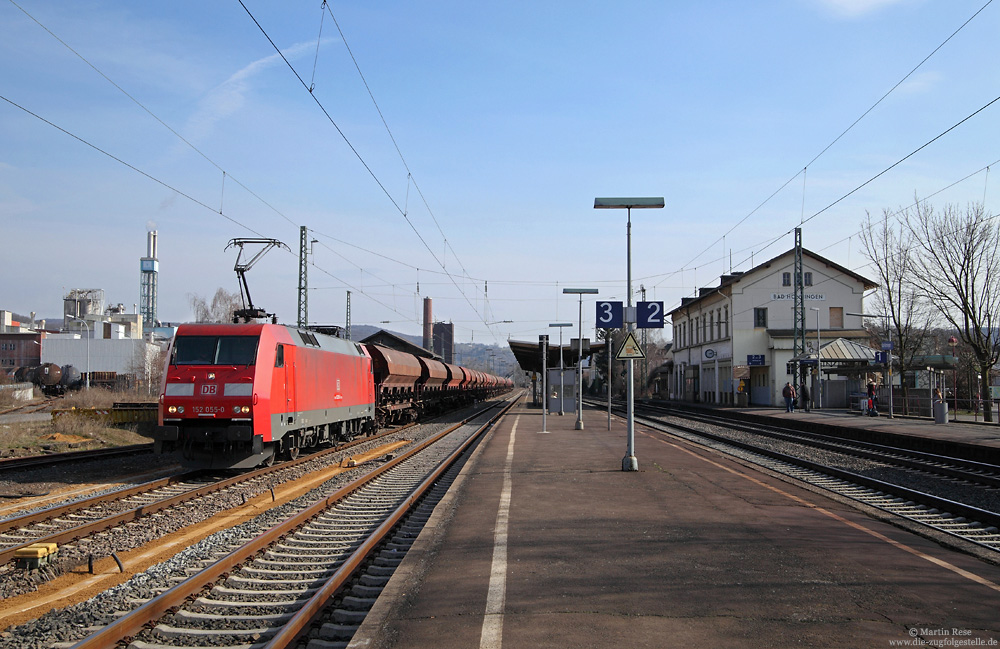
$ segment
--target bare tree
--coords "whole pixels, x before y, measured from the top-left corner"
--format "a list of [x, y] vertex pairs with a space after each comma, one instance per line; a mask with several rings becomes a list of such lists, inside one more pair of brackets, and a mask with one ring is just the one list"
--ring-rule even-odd
[[[989, 394], [990, 371], [1000, 357], [1000, 339], [997, 328], [1000, 324], [1000, 229], [981, 204], [971, 204], [963, 211], [953, 206], [946, 206], [942, 212], [935, 212], [928, 203], [919, 203], [912, 218], [907, 221], [918, 252], [914, 257], [912, 278], [919, 291], [932, 302], [972, 352], [981, 378], [980, 393]], [[984, 421], [992, 421], [992, 411], [988, 408], [984, 413]]]
[[228, 323], [232, 321], [234, 311], [243, 308], [242, 299], [239, 293], [227, 291], [220, 287], [216, 292], [210, 304], [201, 296], [194, 294], [188, 295], [189, 303], [194, 313], [194, 322], [217, 323]]
[[[885, 209], [881, 219], [874, 219], [868, 211], [861, 225], [861, 238], [866, 256], [874, 263], [879, 279], [880, 288], [873, 298], [874, 304], [871, 310], [886, 317], [875, 330], [880, 338], [889, 338], [893, 344], [892, 354], [897, 362], [900, 375], [904, 376], [913, 366], [914, 356], [921, 353], [931, 324], [933, 311], [928, 301], [922, 298], [912, 280], [914, 234], [905, 224], [907, 211], [901, 209], [894, 218], [891, 210]], [[908, 384], [902, 381], [903, 414], [909, 414]]]

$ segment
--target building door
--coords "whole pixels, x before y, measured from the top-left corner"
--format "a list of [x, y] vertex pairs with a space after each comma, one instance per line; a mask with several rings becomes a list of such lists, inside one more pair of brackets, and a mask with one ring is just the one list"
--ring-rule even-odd
[[750, 404], [760, 406], [768, 406], [772, 405], [769, 381], [769, 367], [764, 367], [755, 366], [750, 368], [750, 381], [751, 385]]

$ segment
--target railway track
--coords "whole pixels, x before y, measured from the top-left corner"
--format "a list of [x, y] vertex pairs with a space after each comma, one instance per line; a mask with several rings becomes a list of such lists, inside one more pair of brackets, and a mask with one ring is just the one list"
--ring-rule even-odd
[[328, 647], [345, 646], [425, 521], [472, 446], [512, 404], [510, 400], [499, 411], [494, 405], [472, 418], [445, 429], [373, 471], [341, 487], [325, 486], [288, 506], [280, 521], [263, 532], [254, 527], [232, 537], [233, 548], [203, 561], [199, 571], [130, 611], [113, 615], [114, 622], [71, 646], [77, 649], [92, 649], [126, 645], [139, 649], [191, 646], [284, 648], [298, 645], [314, 627], [312, 646]]
[[106, 492], [9, 518], [0, 520], [0, 565], [8, 563], [20, 549], [36, 543], [55, 543], [59, 545], [77, 541], [108, 529], [141, 519], [213, 493], [237, 488], [248, 494], [263, 489], [259, 484], [281, 471], [397, 433], [401, 429], [393, 429], [376, 436], [363, 438], [290, 461], [233, 476], [211, 477], [203, 472], [194, 472], [163, 478], [127, 488]]
[[739, 422], [709, 413], [686, 411], [681, 414], [673, 409], [655, 404], [643, 404], [639, 407], [643, 412], [656, 413], [663, 416], [681, 417], [687, 420], [720, 426], [786, 442], [805, 444], [813, 448], [819, 448], [860, 458], [882, 462], [930, 474], [974, 483], [1000, 490], [1000, 467], [992, 464], [891, 446], [841, 438], [805, 431], [785, 428], [777, 424], [765, 425]]
[[65, 452], [0, 459], [0, 476], [5, 472], [26, 469], [35, 469], [57, 464], [83, 462], [97, 460], [111, 460], [116, 458], [153, 453], [153, 444], [139, 444], [119, 447]]
[[[720, 417], [695, 416], [637, 405], [636, 420], [651, 428], [706, 446], [822, 489], [991, 551], [1000, 552], [999, 467], [961, 459], [783, 429], [779, 426], [751, 425], [732, 422]], [[877, 472], [888, 473], [893, 479], [879, 479], [869, 474]], [[691, 419], [695, 425], [680, 422]]]

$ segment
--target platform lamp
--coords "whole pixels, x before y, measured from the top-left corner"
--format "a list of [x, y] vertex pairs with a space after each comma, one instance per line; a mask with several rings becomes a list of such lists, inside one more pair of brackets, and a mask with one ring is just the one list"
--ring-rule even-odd
[[[594, 202], [594, 209], [627, 209], [627, 297], [626, 330], [631, 332], [635, 321], [632, 305], [631, 248], [631, 209], [656, 209], [663, 208], [665, 204], [664, 197], [598, 198]], [[638, 471], [638, 464], [634, 452], [634, 359], [627, 359], [627, 450], [622, 462], [622, 471]]]
[[564, 399], [564, 364], [563, 341], [563, 328], [572, 326], [571, 322], [566, 323], [550, 323], [548, 327], [555, 327], [559, 328], [560, 369], [560, 394], [559, 403], [560, 407], [559, 412], [560, 417], [564, 415], [564, 407], [563, 403]]
[[958, 391], [957, 376], [957, 359], [955, 356], [955, 350], [959, 340], [953, 336], [950, 336], [947, 342], [948, 346], [951, 347], [953, 360], [955, 358], [954, 373], [954, 406], [955, 412], [953, 421], [958, 422], [958, 402], [957, 395]]
[[575, 294], [579, 295], [579, 335], [578, 343], [579, 351], [577, 368], [578, 380], [577, 420], [575, 424], [575, 430], [583, 430], [584, 426], [582, 416], [582, 391], [583, 387], [582, 372], [583, 339], [582, 336], [582, 298], [584, 294], [597, 294], [599, 291], [595, 288], [563, 288], [563, 294]]
[[85, 384], [88, 391], [90, 388], [90, 354], [91, 324], [87, 321], [81, 318], [72, 316], [68, 316], [70, 319], [82, 322], [86, 327], [88, 336], [87, 341], [87, 359], [86, 380]]
[[820, 316], [820, 308], [814, 307], [809, 307], [809, 309], [816, 312], [817, 346], [817, 408], [822, 410], [822, 382], [821, 359], [821, 351], [820, 353], [821, 343]]
[[888, 418], [893, 418], [893, 397], [892, 374], [892, 348], [891, 327], [888, 315], [878, 315], [858, 313], [845, 313], [845, 315], [856, 316], [863, 318], [877, 318], [885, 320], [886, 329], [889, 343], [889, 349], [887, 350], [888, 369], [889, 399], [889, 411]]

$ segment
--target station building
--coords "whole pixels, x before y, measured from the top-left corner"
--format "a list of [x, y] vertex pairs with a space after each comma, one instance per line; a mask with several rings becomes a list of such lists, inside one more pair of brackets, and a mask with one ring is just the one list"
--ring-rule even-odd
[[[682, 298], [681, 305], [668, 313], [673, 329], [673, 371], [667, 383], [670, 398], [685, 401], [739, 405], [775, 405], [783, 403], [781, 389], [793, 377], [787, 373], [787, 364], [793, 359], [794, 341], [793, 305], [795, 249], [790, 250], [747, 271], [722, 275], [718, 286], [700, 289], [697, 297]], [[876, 283], [830, 260], [802, 248], [802, 262], [806, 324], [806, 352], [817, 355], [819, 342], [824, 346], [823, 361], [829, 366], [828, 344], [840, 340], [856, 344], [836, 347], [868, 348], [869, 334], [859, 317], [846, 314], [863, 312], [863, 294], [877, 287]], [[832, 406], [849, 392], [846, 378], [828, 374], [823, 379], [823, 392]], [[820, 376], [811, 378], [814, 395]]]

